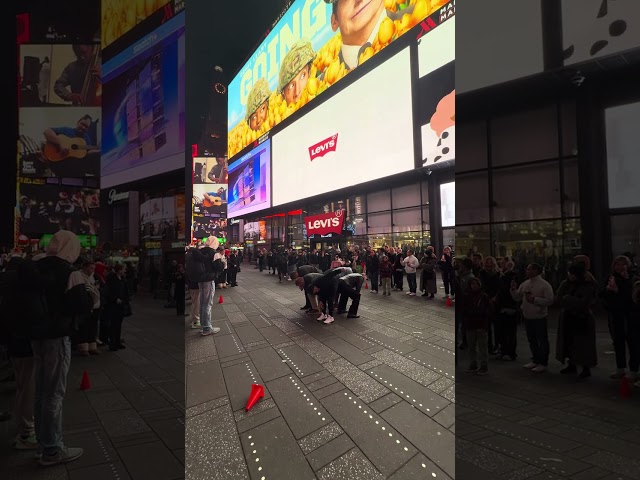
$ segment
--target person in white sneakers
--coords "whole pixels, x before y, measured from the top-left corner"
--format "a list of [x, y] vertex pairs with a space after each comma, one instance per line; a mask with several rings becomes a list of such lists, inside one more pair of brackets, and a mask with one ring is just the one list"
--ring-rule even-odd
[[407, 250], [407, 255], [401, 262], [405, 269], [407, 276], [407, 280], [409, 287], [409, 292], [407, 292], [407, 295], [416, 296], [417, 286], [417, 279], [416, 275], [417, 269], [420, 263], [416, 257], [414, 256], [414, 252], [411, 250]]
[[348, 271], [346, 267], [341, 267], [326, 271], [323, 275], [312, 282], [309, 288], [313, 294], [318, 295], [322, 308], [321, 306], [322, 315], [316, 321], [321, 321], [327, 324], [333, 323], [334, 319], [333, 314], [336, 295], [338, 288], [339, 278], [344, 275]]
[[541, 277], [542, 267], [537, 264], [529, 264], [526, 269], [527, 279], [518, 288], [514, 281], [511, 285], [511, 295], [514, 300], [520, 302], [528, 340], [532, 356], [532, 361], [523, 366], [537, 374], [546, 371], [550, 349], [549, 345], [547, 323], [548, 309], [554, 302], [554, 295], [552, 286]]

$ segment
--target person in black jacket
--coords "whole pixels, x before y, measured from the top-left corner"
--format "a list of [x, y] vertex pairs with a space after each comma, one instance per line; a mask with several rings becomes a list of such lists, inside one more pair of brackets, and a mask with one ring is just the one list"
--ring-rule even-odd
[[[301, 277], [305, 277], [308, 273], [323, 273], [319, 268], [308, 265], [303, 265], [298, 267], [296, 271], [292, 273], [292, 279], [296, 280]], [[305, 305], [299, 309], [302, 310], [308, 310], [312, 308], [309, 298], [305, 292]], [[295, 283], [299, 286], [298, 282]]]
[[309, 306], [305, 313], [309, 314], [313, 314], [320, 313], [320, 309], [318, 307], [316, 296], [309, 287], [317, 279], [324, 275], [320, 272], [311, 272], [297, 278], [296, 277], [295, 283], [298, 288], [305, 293], [306, 302]]
[[340, 296], [338, 306], [338, 314], [345, 313], [348, 300], [350, 298], [352, 302], [347, 315], [347, 318], [359, 318], [358, 309], [361, 297], [361, 288], [365, 278], [360, 273], [350, 273], [340, 278], [338, 284], [338, 293]]
[[283, 277], [287, 277], [287, 256], [286, 252], [281, 248], [277, 253], [275, 259], [277, 267], [278, 272], [279, 282], [282, 282]]
[[500, 346], [500, 353], [503, 359], [506, 357], [513, 361], [517, 359], [517, 345], [518, 305], [511, 295], [511, 284], [517, 281], [517, 274], [514, 262], [510, 259], [504, 262], [500, 283], [496, 305], [497, 314], [495, 319], [496, 331], [496, 338], [497, 342]]
[[375, 250], [376, 249], [371, 249], [366, 257], [365, 261], [366, 265], [366, 276], [371, 282], [371, 293], [378, 293], [379, 281], [379, 272], [380, 260]]
[[[222, 267], [221, 260], [222, 255], [216, 252], [219, 242], [215, 236], [208, 237], [204, 247], [200, 249], [191, 249], [188, 253], [187, 263], [188, 269], [188, 273], [192, 269], [198, 271], [193, 274], [189, 273], [190, 279], [198, 282], [200, 310], [200, 325], [202, 329], [201, 335], [206, 336], [220, 332], [220, 327], [212, 327], [211, 322], [211, 310], [213, 306], [215, 294], [216, 264], [219, 271]], [[197, 328], [195, 322], [191, 328]]]
[[20, 294], [23, 315], [30, 323], [31, 346], [35, 362], [35, 404], [34, 415], [38, 449], [42, 454], [39, 460], [40, 465], [47, 466], [70, 462], [84, 454], [81, 448], [64, 447], [62, 428], [62, 410], [66, 387], [66, 380], [71, 359], [71, 338], [76, 320], [90, 313], [91, 307], [82, 276], [79, 272], [74, 272], [72, 265], [77, 259], [81, 249], [79, 240], [76, 235], [68, 231], [59, 231], [52, 238], [47, 248], [47, 255], [32, 262], [26, 262], [19, 276]]
[[445, 298], [447, 298], [451, 293], [451, 297], [455, 297], [456, 292], [455, 283], [455, 271], [453, 265], [453, 256], [450, 247], [445, 247], [439, 263], [443, 282], [445, 290]]
[[15, 448], [22, 450], [37, 448], [38, 444], [35, 433], [34, 420], [35, 387], [34, 364], [34, 358], [28, 333], [25, 329], [24, 319], [21, 314], [20, 306], [16, 299], [18, 295], [17, 271], [23, 261], [23, 257], [15, 256], [9, 259], [6, 271], [0, 273], [0, 312], [2, 312], [2, 342], [7, 348], [8, 355], [13, 367], [16, 383], [16, 389], [14, 407], [17, 435], [14, 444]]
[[[486, 256], [483, 261], [483, 267], [478, 274], [484, 292], [492, 303], [492, 311], [495, 315], [496, 310], [495, 307], [497, 303], [499, 293], [501, 284], [500, 280], [501, 272], [500, 272], [495, 258], [491, 256]], [[498, 331], [500, 329], [495, 324], [495, 318], [493, 314], [488, 323], [488, 344], [489, 352], [492, 356], [498, 353], [499, 343], [497, 339], [502, 336], [502, 332]]]
[[316, 319], [330, 325], [334, 320], [333, 314], [334, 308], [334, 304], [338, 287], [339, 278], [344, 275], [348, 270], [344, 267], [339, 267], [324, 273], [321, 277], [317, 278], [309, 285], [308, 289], [313, 295], [318, 295], [322, 305], [322, 315]]
[[108, 318], [109, 326], [109, 351], [115, 351], [126, 348], [121, 341], [122, 323], [130, 303], [130, 299], [127, 284], [125, 279], [126, 267], [121, 264], [114, 265], [113, 272], [108, 276], [106, 287], [106, 297], [105, 314]]
[[228, 260], [227, 267], [227, 281], [231, 287], [237, 287], [237, 275], [240, 268], [240, 261], [235, 250], [231, 250]]

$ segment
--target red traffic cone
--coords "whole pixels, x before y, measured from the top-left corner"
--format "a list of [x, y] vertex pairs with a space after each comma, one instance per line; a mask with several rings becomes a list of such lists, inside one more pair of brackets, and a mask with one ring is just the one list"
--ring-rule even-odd
[[631, 397], [631, 390], [628, 377], [624, 376], [621, 379], [619, 390], [620, 396], [623, 398], [627, 398]]
[[446, 307], [452, 307], [453, 305], [453, 303], [450, 297], [447, 297], [446, 300], [445, 305], [446, 303]]
[[91, 388], [91, 384], [88, 372], [85, 369], [81, 380], [80, 388], [83, 392]]
[[224, 303], [223, 297], [224, 296], [220, 295], [219, 300], [220, 301], [217, 303], [222, 304]]
[[369, 290], [367, 289], [369, 289], [368, 282], [366, 282], [365, 285], [365, 289]]
[[250, 411], [253, 407], [258, 401], [260, 399], [264, 397], [264, 386], [257, 384], [252, 384], [251, 393], [247, 402], [245, 409], [246, 412]]

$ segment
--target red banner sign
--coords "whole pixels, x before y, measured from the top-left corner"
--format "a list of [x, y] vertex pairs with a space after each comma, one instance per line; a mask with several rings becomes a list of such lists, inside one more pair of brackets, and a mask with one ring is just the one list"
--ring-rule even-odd
[[336, 152], [338, 139], [338, 133], [310, 147], [309, 148], [310, 160], [312, 161], [317, 158], [322, 157], [329, 152]]
[[307, 232], [307, 236], [335, 234], [339, 235], [342, 233], [344, 221], [344, 210], [340, 210], [338, 211], [324, 214], [305, 217], [305, 224]]

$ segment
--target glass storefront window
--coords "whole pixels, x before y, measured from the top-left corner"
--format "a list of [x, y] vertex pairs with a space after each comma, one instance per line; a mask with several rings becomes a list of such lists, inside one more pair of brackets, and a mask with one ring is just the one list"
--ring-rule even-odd
[[[411, 248], [415, 250], [421, 250], [425, 246], [425, 242], [423, 232], [419, 231], [413, 231], [415, 232], [394, 233], [393, 238], [393, 246], [398, 247], [407, 248]], [[427, 233], [427, 238], [429, 238]]]
[[466, 224], [485, 223], [489, 222], [489, 201], [488, 178], [487, 172], [480, 172], [480, 173], [456, 175], [456, 216], [457, 224]]
[[391, 209], [390, 198], [390, 192], [389, 189], [370, 193], [367, 194], [367, 201], [366, 208], [369, 213], [374, 212], [386, 211]]
[[630, 214], [628, 215], [616, 215], [611, 217], [612, 248], [614, 256], [622, 254], [626, 252], [632, 252], [636, 254], [640, 254], [640, 214]]
[[409, 208], [401, 210], [394, 210], [393, 215], [393, 232], [397, 232], [422, 231], [421, 207], [416, 207], [414, 208]]
[[567, 217], [576, 217], [580, 216], [580, 201], [579, 178], [579, 163], [577, 159], [572, 159], [563, 161], [564, 177], [564, 196], [563, 200], [564, 214]]
[[475, 225], [471, 226], [456, 226], [455, 231], [455, 236], [456, 256], [468, 256], [475, 252], [480, 252], [486, 255], [491, 252], [490, 235], [489, 225]]
[[494, 209], [494, 221], [501, 222], [523, 220], [532, 220], [544, 218], [556, 218], [561, 216], [560, 200], [560, 179], [558, 162], [552, 162], [541, 165], [532, 165], [501, 170], [494, 170], [493, 175]]
[[421, 206], [421, 199], [420, 184], [417, 183], [401, 187], [395, 188], [392, 191], [392, 201], [394, 210], [403, 208]]
[[371, 235], [385, 233], [391, 233], [392, 228], [391, 225], [391, 216], [390, 212], [384, 212], [382, 213], [376, 213], [368, 215], [368, 234]]
[[534, 110], [496, 118], [491, 122], [492, 167], [510, 165], [546, 159], [559, 157], [558, 144], [557, 112], [555, 104]]
[[487, 159], [488, 155], [487, 140], [487, 132], [486, 121], [472, 123], [462, 123], [456, 125], [457, 133], [460, 137], [465, 139], [464, 142], [457, 142], [456, 147], [456, 157], [460, 160], [456, 165], [456, 171], [461, 172], [466, 171], [486, 169], [488, 165]]

